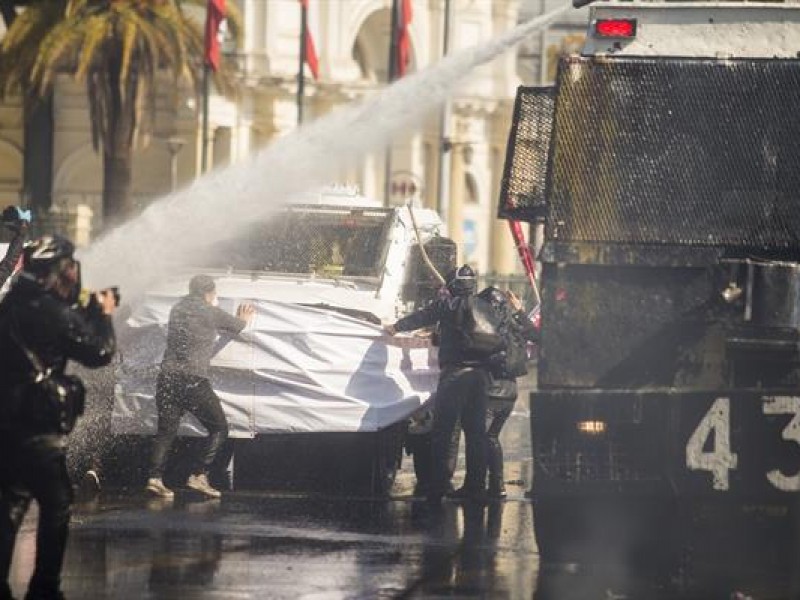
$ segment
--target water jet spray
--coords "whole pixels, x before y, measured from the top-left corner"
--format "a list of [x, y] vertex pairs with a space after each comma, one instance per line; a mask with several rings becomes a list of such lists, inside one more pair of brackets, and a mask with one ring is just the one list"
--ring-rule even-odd
[[265, 219], [292, 197], [325, 184], [335, 177], [341, 166], [372, 150], [385, 147], [392, 137], [416, 125], [450, 95], [455, 85], [476, 67], [500, 55], [555, 19], [571, 6], [566, 5], [522, 24], [494, 40], [450, 55], [434, 65], [400, 80], [376, 95], [303, 126], [290, 135], [276, 140], [248, 159], [196, 179], [192, 184], [153, 203], [137, 217], [113, 230], [80, 253], [88, 283], [95, 288], [119, 284], [126, 299], [133, 299], [150, 287], [190, 265], [202, 265], [204, 255], [214, 243], [235, 234], [254, 221]]

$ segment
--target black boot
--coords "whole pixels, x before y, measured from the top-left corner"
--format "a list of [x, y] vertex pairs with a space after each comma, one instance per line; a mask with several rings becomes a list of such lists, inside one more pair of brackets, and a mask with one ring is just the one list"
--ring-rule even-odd
[[490, 477], [488, 489], [488, 496], [493, 499], [503, 499], [507, 497], [507, 493], [505, 487], [502, 477]]

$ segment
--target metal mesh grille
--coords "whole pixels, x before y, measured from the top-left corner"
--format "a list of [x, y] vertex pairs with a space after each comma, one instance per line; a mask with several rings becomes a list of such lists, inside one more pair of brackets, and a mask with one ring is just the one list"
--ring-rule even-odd
[[591, 444], [580, 444], [569, 436], [562, 436], [551, 441], [551, 445], [546, 448], [538, 448], [534, 453], [537, 473], [567, 483], [576, 483], [605, 481], [655, 481], [659, 479], [660, 472], [651, 465], [638, 465], [631, 460], [630, 451], [625, 444], [603, 440], [603, 443]]
[[296, 206], [261, 223], [254, 224], [244, 235], [217, 245], [203, 266], [244, 270], [317, 275], [331, 277], [345, 276], [378, 277], [381, 272], [391, 214], [387, 209], [352, 209], [318, 206], [308, 207]]
[[501, 218], [530, 221], [543, 218], [545, 213], [545, 190], [548, 152], [552, 130], [554, 106], [554, 91], [552, 87], [541, 88], [523, 87], [518, 89], [511, 132], [509, 137], [505, 170], [501, 188], [501, 198], [497, 215]]
[[800, 61], [739, 60], [735, 61], [685, 60], [617, 60], [602, 62], [572, 57], [561, 63], [550, 182], [551, 236], [568, 241], [669, 243], [800, 250]]

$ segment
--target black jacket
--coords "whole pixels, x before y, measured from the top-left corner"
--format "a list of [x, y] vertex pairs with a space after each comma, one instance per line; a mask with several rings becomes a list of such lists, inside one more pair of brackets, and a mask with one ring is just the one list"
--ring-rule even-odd
[[459, 315], [467, 296], [454, 296], [456, 297], [440, 298], [429, 305], [402, 318], [394, 326], [397, 331], [410, 331], [435, 325], [439, 325], [439, 351], [438, 356], [440, 368], [444, 368], [465, 365], [474, 365], [483, 366], [486, 357], [470, 355], [462, 346], [462, 334], [457, 325]]
[[[487, 390], [487, 395], [490, 400], [513, 401], [517, 399], [517, 388], [516, 377], [506, 372], [504, 368], [505, 361], [501, 354], [490, 359], [491, 365], [489, 369], [492, 375], [492, 380]], [[509, 325], [516, 329], [515, 334], [510, 337], [515, 340], [529, 342], [538, 342], [539, 334], [524, 311], [517, 311], [509, 315]], [[511, 311], [507, 305], [502, 308]]]
[[234, 316], [217, 307], [211, 306], [201, 296], [187, 295], [174, 305], [170, 312], [168, 324], [167, 344], [161, 366], [163, 370], [201, 377], [208, 377], [210, 361], [214, 352], [214, 343], [219, 332], [235, 336], [247, 325], [245, 321]]
[[[111, 317], [103, 314], [98, 304], [92, 304], [86, 308], [73, 306], [44, 289], [35, 281], [22, 275], [0, 303], [0, 402], [9, 397], [10, 391], [16, 385], [29, 381], [37, 371], [20, 345], [19, 340], [37, 357], [43, 367], [62, 375], [70, 359], [92, 368], [101, 367], [110, 363], [116, 350], [115, 336]], [[0, 422], [0, 428], [10, 424]]]

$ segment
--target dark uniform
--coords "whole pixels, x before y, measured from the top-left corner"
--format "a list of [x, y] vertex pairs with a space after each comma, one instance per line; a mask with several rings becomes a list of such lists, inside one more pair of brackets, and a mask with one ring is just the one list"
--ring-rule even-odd
[[156, 402], [158, 413], [158, 430], [151, 459], [150, 478], [161, 481], [168, 452], [176, 436], [180, 421], [184, 411], [193, 414], [208, 431], [209, 435], [205, 449], [197, 458], [192, 473], [198, 475], [206, 475], [217, 454], [228, 436], [228, 425], [220, 400], [212, 388], [209, 378], [210, 362], [218, 333], [226, 333], [234, 337], [245, 327], [246, 321], [229, 314], [220, 308], [210, 305], [200, 293], [192, 293], [182, 298], [172, 309], [169, 317], [167, 343], [156, 388]]
[[[506, 496], [504, 481], [504, 461], [502, 448], [499, 438], [502, 429], [512, 412], [518, 394], [516, 376], [509, 372], [504, 352], [501, 356], [489, 360], [491, 380], [487, 390], [487, 404], [486, 421], [487, 443], [488, 491], [490, 497], [501, 498]], [[520, 344], [519, 352], [525, 354], [525, 342], [538, 340], [538, 332], [523, 311], [513, 312], [504, 293], [494, 288], [487, 288], [482, 295], [489, 291], [493, 307], [505, 315], [501, 318], [514, 331], [507, 334], [507, 345]]]
[[[464, 266], [448, 276], [448, 285], [453, 297], [439, 299], [430, 305], [397, 321], [394, 326], [394, 331], [410, 331], [439, 324], [439, 355], [440, 376], [436, 392], [431, 448], [432, 460], [431, 481], [428, 496], [429, 500], [438, 501], [449, 490], [450, 470], [448, 464], [451, 444], [459, 420], [466, 436], [466, 475], [463, 489], [466, 495], [481, 498], [485, 493], [486, 467], [486, 439], [485, 424], [486, 402], [486, 387], [489, 377], [484, 361], [484, 357], [471, 354], [462, 347], [462, 335], [459, 329], [459, 316], [467, 299], [475, 290], [474, 275], [469, 267]], [[470, 284], [459, 288], [456, 275], [468, 271], [470, 275], [461, 281], [471, 280]]]
[[[7, 582], [17, 532], [31, 500], [35, 499], [39, 506], [35, 567], [26, 598], [60, 598], [60, 573], [67, 540], [72, 490], [66, 466], [66, 437], [56, 424], [51, 428], [41, 422], [32, 423], [28, 415], [23, 415], [11, 399], [20, 397], [20, 390], [29, 385], [37, 371], [21, 344], [36, 356], [42, 367], [59, 376], [63, 374], [69, 359], [90, 367], [102, 367], [111, 361], [116, 347], [112, 319], [95, 303], [84, 309], [77, 307], [45, 286], [25, 270], [0, 304], [0, 346], [2, 353], [0, 366], [0, 511], [0, 598], [12, 598]], [[25, 412], [29, 413], [36, 408], [29, 406]]]

